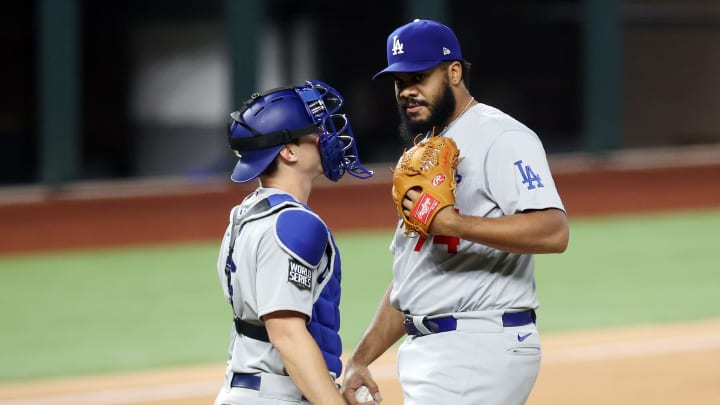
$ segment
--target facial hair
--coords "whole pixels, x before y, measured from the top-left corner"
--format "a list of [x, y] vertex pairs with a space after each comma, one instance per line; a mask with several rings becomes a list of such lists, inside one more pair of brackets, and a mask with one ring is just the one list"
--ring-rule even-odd
[[411, 141], [419, 134], [424, 134], [433, 129], [433, 127], [437, 127], [446, 122], [450, 119], [456, 107], [456, 103], [447, 75], [446, 75], [443, 81], [443, 88], [440, 96], [435, 103], [431, 105], [425, 101], [413, 100], [411, 99], [407, 101], [415, 101], [417, 104], [425, 106], [430, 109], [430, 117], [424, 121], [410, 121], [402, 105], [398, 104], [398, 110], [400, 118], [399, 133], [401, 138], [406, 141]]

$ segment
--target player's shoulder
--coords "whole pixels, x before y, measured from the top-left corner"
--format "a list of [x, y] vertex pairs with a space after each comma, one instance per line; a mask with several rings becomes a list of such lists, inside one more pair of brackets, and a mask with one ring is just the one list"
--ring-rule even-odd
[[[495, 149], [500, 145], [509, 145], [534, 147], [542, 145], [538, 135], [531, 129], [523, 123], [509, 114], [496, 107], [480, 103], [471, 109], [474, 121], [471, 127], [470, 136], [464, 134], [470, 143], [475, 142], [484, 145], [488, 150]], [[473, 136], [479, 132], [483, 133], [481, 137]]]
[[486, 104], [480, 103], [469, 110], [475, 118], [475, 119], [480, 121], [480, 124], [488, 130], [492, 130], [499, 135], [505, 132], [526, 132], [533, 133], [533, 131], [520, 121], [499, 108]]
[[324, 253], [328, 243], [329, 231], [326, 225], [318, 215], [311, 211], [303, 207], [289, 207], [279, 212], [275, 224], [275, 233], [277, 240], [286, 251], [300, 261], [309, 266], [314, 267], [318, 265]]

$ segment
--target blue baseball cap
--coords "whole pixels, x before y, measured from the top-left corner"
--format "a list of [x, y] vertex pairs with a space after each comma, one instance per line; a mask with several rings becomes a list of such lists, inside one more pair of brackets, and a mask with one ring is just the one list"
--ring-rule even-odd
[[387, 37], [387, 56], [388, 66], [373, 76], [373, 80], [381, 76], [392, 73], [417, 72], [429, 69], [444, 61], [463, 60], [458, 39], [450, 28], [436, 21], [415, 19], [415, 20], [398, 28]]

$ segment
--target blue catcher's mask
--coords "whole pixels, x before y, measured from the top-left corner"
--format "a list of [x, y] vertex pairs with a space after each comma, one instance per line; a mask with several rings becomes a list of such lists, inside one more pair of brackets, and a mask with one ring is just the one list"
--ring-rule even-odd
[[312, 133], [318, 133], [321, 161], [325, 176], [332, 181], [338, 181], [346, 171], [357, 178], [369, 178], [374, 174], [362, 166], [359, 160], [354, 136], [347, 115], [337, 113], [343, 105], [343, 98], [336, 90], [323, 82], [310, 80], [301, 85], [288, 88], [274, 89], [261, 94], [255, 93], [244, 105], [242, 109], [231, 114], [232, 120], [228, 133], [230, 146], [240, 158], [231, 176], [234, 182], [245, 182], [257, 177], [270, 165], [284, 145], [293, 140]]

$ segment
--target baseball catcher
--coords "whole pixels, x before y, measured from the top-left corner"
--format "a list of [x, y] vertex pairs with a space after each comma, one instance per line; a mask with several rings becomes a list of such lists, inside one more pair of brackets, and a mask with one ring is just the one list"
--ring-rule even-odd
[[[400, 158], [393, 173], [393, 182], [392, 195], [398, 212], [404, 223], [404, 236], [425, 236], [429, 234], [428, 230], [433, 219], [439, 210], [447, 206], [451, 206], [455, 204], [456, 173], [459, 151], [454, 140], [443, 136], [433, 136], [416, 143], [411, 149], [405, 151]], [[410, 212], [409, 216], [404, 213], [403, 200], [410, 189], [415, 189], [421, 193], [420, 197]]]

